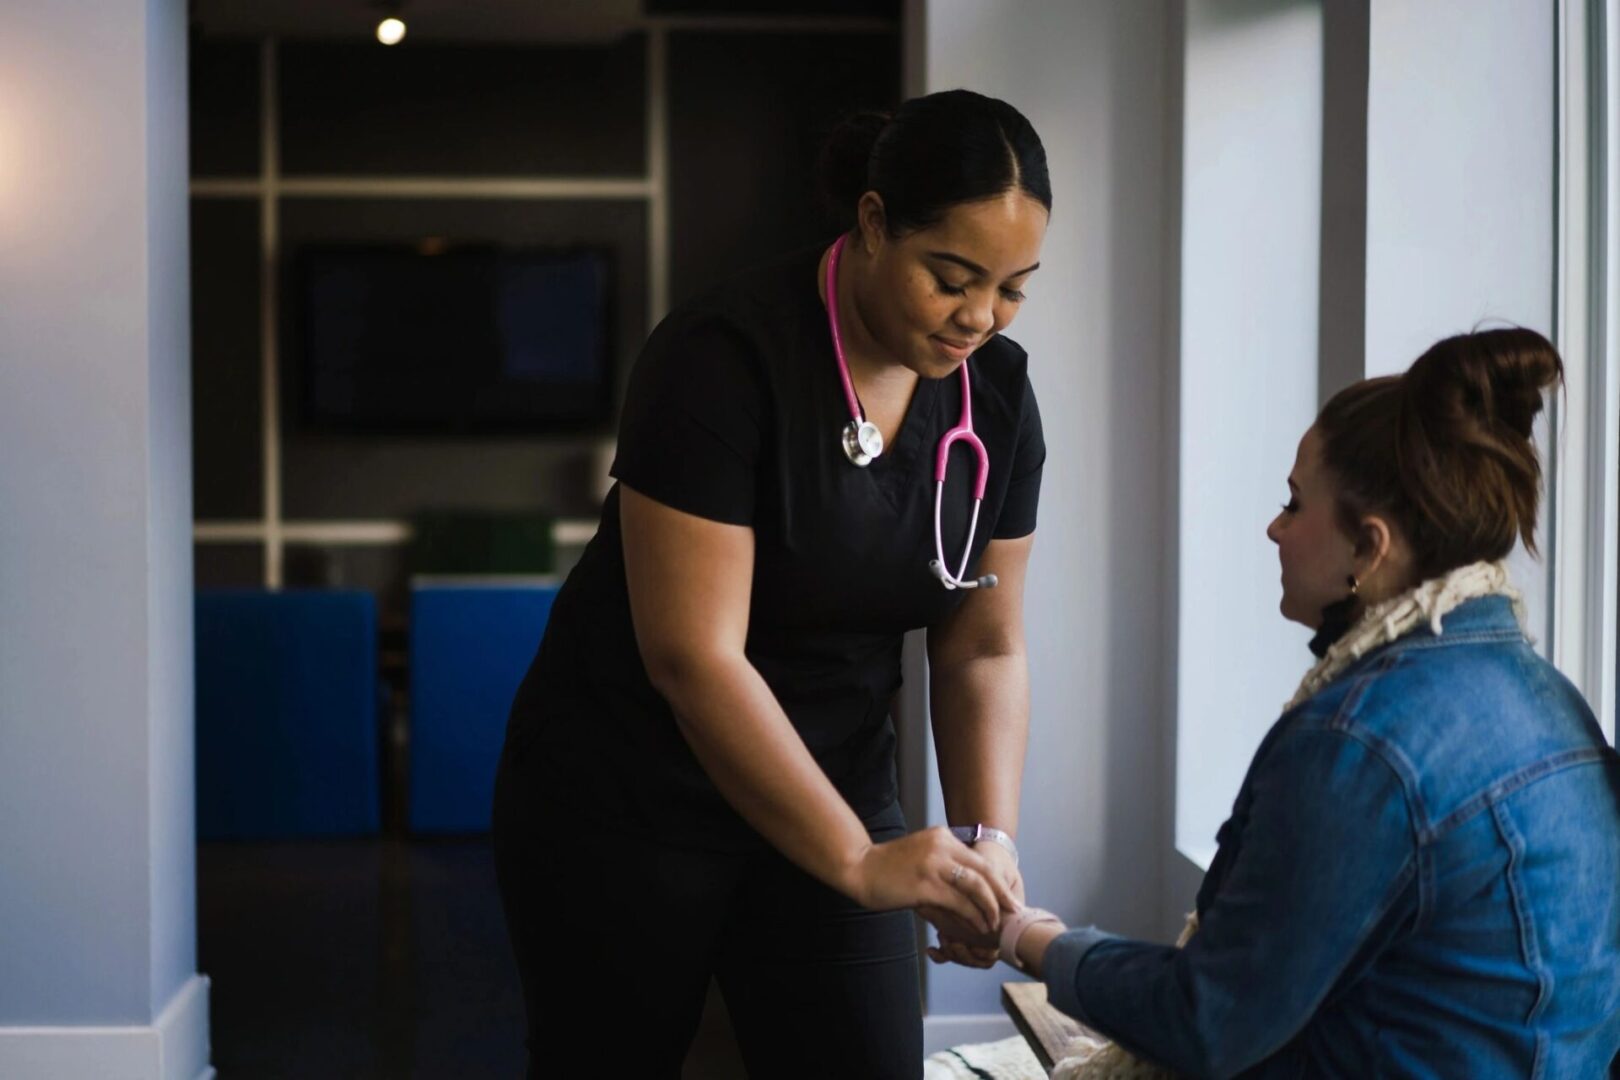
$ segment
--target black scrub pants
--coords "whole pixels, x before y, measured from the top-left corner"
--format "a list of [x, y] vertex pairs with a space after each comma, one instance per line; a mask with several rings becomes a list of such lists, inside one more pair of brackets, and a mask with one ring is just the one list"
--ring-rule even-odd
[[[750, 1079], [918, 1080], [922, 1072], [922, 1022], [915, 930], [911, 912], [869, 912], [798, 869], [773, 850], [739, 854], [669, 846], [617, 832], [580, 830], [578, 808], [549, 813], [523, 790], [529, 786], [503, 769], [496, 786], [494, 838], [496, 872], [527, 1004], [529, 1077], [627, 1077], [676, 1080], [702, 1013], [711, 974], [720, 986]], [[897, 838], [906, 830], [897, 804], [865, 822], [875, 842]]]

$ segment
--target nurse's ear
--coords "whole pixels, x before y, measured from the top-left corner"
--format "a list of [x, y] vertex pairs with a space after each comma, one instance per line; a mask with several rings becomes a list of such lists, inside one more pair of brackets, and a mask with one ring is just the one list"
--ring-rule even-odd
[[861, 197], [857, 205], [857, 227], [861, 252], [868, 257], [877, 255], [888, 237], [886, 212], [882, 198], [876, 191], [867, 191]]

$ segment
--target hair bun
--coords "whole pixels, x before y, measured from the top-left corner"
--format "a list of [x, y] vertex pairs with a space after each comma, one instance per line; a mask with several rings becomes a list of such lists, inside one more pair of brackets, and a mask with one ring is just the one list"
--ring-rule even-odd
[[[1544, 406], [1544, 392], [1562, 382], [1563, 365], [1551, 341], [1533, 330], [1515, 327], [1477, 332], [1445, 339], [1428, 350], [1404, 376], [1411, 398], [1427, 403], [1424, 412], [1458, 421], [1472, 420], [1487, 426], [1503, 425], [1523, 439], [1531, 439], [1535, 420]], [[1437, 410], [1432, 407], [1442, 402], [1446, 405]]]
[[1532, 430], [1546, 391], [1561, 381], [1563, 366], [1552, 344], [1543, 335], [1520, 327], [1457, 335], [1434, 344], [1402, 375], [1369, 379], [1341, 390], [1324, 406], [1316, 421], [1324, 466], [1337, 478], [1340, 524], [1346, 535], [1354, 535], [1364, 514], [1383, 511], [1395, 521], [1411, 547], [1415, 580], [1429, 580], [1461, 565], [1506, 558], [1519, 540], [1534, 555], [1542, 474]]
[[862, 110], [846, 116], [828, 135], [822, 146], [818, 170], [822, 200], [836, 227], [841, 231], [853, 226], [856, 204], [868, 188], [868, 166], [876, 141], [890, 120], [890, 113], [872, 110]]

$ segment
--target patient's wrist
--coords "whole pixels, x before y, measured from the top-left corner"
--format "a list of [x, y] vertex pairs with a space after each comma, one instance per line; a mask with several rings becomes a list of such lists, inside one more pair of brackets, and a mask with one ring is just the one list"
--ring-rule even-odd
[[1025, 907], [1002, 919], [1000, 943], [1000, 955], [1003, 960], [1018, 969], [1028, 971], [1024, 939], [1035, 932], [1036, 927], [1055, 930], [1050, 936], [1054, 937], [1064, 929], [1060, 920], [1050, 912], [1034, 907]]
[[1055, 939], [1065, 932], [1067, 928], [1061, 923], [1049, 923], [1044, 922], [1031, 926], [1022, 936], [1016, 949], [1023, 970], [1036, 978], [1044, 978], [1044, 962], [1047, 949]]

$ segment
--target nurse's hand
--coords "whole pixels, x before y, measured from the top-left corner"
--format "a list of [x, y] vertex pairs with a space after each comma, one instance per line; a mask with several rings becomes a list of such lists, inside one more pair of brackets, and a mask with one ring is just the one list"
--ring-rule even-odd
[[[927, 956], [936, 963], [950, 962], [982, 969], [992, 968], [998, 960], [999, 942], [996, 935], [982, 935], [944, 911], [923, 909], [919, 912], [938, 930], [938, 945], [927, 949]], [[1022, 907], [1025, 898], [1024, 883], [1012, 854], [1004, 847], [991, 841], [974, 846], [973, 850], [984, 857]]]
[[943, 826], [914, 832], [900, 839], [867, 846], [844, 872], [843, 891], [870, 910], [941, 909], [982, 935], [998, 931], [1002, 910], [1016, 910], [1017, 900], [989, 861], [956, 838]]
[[1021, 906], [1025, 900], [1024, 883], [1013, 855], [1002, 845], [994, 842], [984, 841], [972, 847], [974, 852], [981, 855], [991, 866]]

